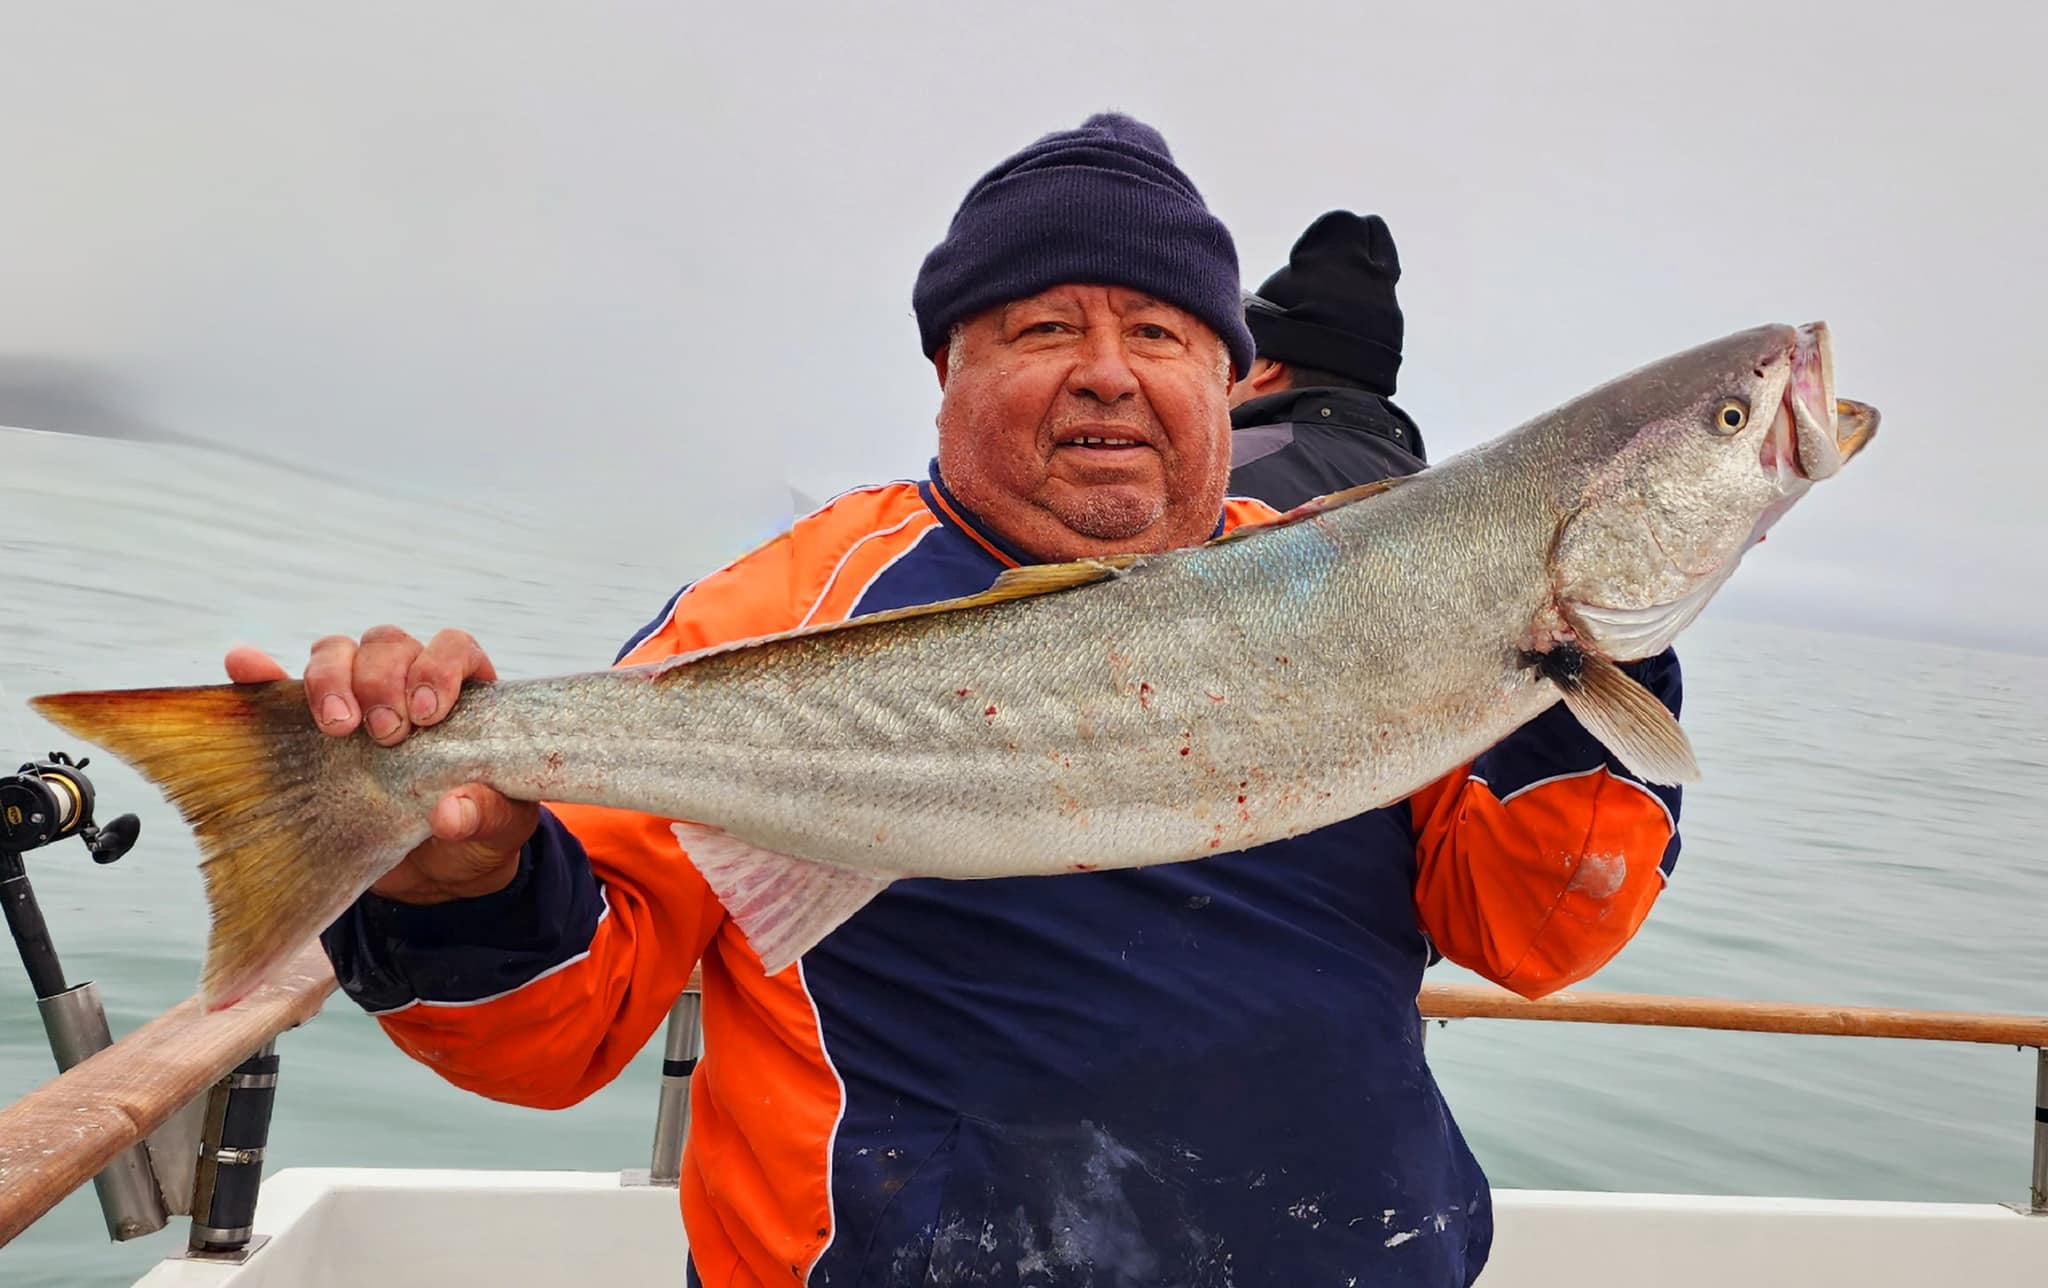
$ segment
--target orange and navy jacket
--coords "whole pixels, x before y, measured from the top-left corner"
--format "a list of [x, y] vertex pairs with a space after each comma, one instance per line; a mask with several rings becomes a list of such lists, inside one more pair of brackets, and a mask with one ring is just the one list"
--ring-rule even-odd
[[[704, 1038], [680, 1187], [691, 1283], [719, 1285], [1302, 1283], [1465, 1285], [1480, 1271], [1492, 1236], [1488, 1188], [1425, 1064], [1416, 1000], [1425, 968], [1441, 955], [1529, 996], [1590, 975], [1635, 933], [1676, 858], [1678, 794], [1633, 780], [1559, 705], [1408, 801], [1255, 850], [1160, 867], [986, 881], [901, 880], [772, 979], [659, 817], [567, 804], [549, 806], [511, 884], [496, 895], [414, 907], [365, 896], [323, 935], [342, 986], [405, 1051], [456, 1085], [502, 1101], [547, 1108], [572, 1105], [607, 1083], [646, 1046], [701, 960]], [[715, 643], [980, 591], [1020, 559], [953, 499], [933, 465], [930, 477], [841, 495], [767, 545], [680, 590], [617, 659], [644, 663]], [[1630, 669], [1676, 712], [1679, 670], [1669, 654]], [[1218, 529], [1272, 517], [1263, 502], [1231, 499]]]

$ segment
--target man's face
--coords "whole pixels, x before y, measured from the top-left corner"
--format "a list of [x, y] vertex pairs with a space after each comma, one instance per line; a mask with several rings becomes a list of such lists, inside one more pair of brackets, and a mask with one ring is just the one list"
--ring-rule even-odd
[[1214, 332], [1191, 314], [1136, 291], [1118, 287], [1064, 285], [986, 312], [963, 325], [950, 349], [937, 355], [943, 399], [938, 418], [940, 468], [954, 494], [997, 534], [1038, 560], [1053, 562], [1107, 553], [1149, 553], [1200, 543], [1213, 531], [1229, 476], [1228, 349]]

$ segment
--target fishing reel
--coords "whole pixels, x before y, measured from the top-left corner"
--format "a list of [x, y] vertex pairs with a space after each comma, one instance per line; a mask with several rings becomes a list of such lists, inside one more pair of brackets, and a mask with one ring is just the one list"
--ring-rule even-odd
[[110, 864], [129, 852], [139, 836], [140, 820], [133, 814], [120, 815], [101, 827], [94, 822], [95, 788], [83, 772], [90, 758], [72, 759], [63, 752], [52, 752], [46, 761], [24, 763], [15, 774], [0, 778], [0, 851], [19, 855], [74, 835], [81, 838], [96, 863]]

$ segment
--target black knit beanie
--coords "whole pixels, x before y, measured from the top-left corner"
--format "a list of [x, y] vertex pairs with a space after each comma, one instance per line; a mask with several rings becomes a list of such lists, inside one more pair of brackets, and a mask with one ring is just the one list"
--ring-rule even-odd
[[1069, 282], [1126, 286], [1183, 308], [1209, 325], [1227, 343], [1237, 375], [1247, 372], [1254, 357], [1251, 333], [1245, 325], [1237, 256], [1231, 234], [1208, 209], [1156, 130], [1124, 114], [1091, 115], [1079, 129], [1049, 133], [988, 171], [969, 189], [945, 237], [925, 258], [914, 287], [913, 304], [926, 356], [945, 345], [952, 325], [979, 312]]
[[1400, 269], [1396, 247], [1386, 223], [1378, 215], [1362, 216], [1341, 210], [1325, 213], [1307, 228], [1293, 246], [1288, 263], [1267, 279], [1244, 308], [1260, 356], [1345, 375], [1384, 397], [1394, 396], [1402, 353], [1405, 322], [1395, 295]]

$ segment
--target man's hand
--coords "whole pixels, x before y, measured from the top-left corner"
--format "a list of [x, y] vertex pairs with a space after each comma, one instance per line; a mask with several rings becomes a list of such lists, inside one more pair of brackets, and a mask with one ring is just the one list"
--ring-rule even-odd
[[[395, 746], [416, 729], [436, 724], [451, 710], [466, 679], [496, 680], [495, 668], [473, 637], [462, 631], [444, 630], [425, 646], [395, 626], [375, 626], [358, 641], [342, 636], [325, 637], [313, 645], [304, 676], [305, 697], [317, 728], [333, 737], [347, 737], [362, 726], [379, 745]], [[469, 784], [447, 792], [436, 804], [429, 819], [433, 834], [370, 888], [373, 893], [403, 903], [430, 904], [494, 893], [517, 875], [519, 851], [538, 827], [539, 805], [511, 800], [483, 785]], [[238, 684], [290, 678], [274, 658], [246, 646], [229, 651], [224, 662], [229, 679]]]

